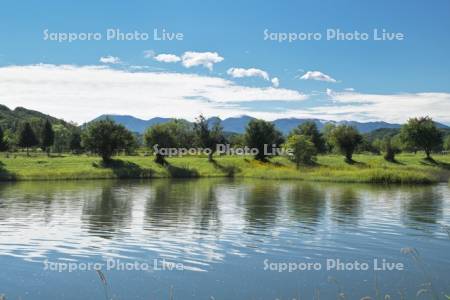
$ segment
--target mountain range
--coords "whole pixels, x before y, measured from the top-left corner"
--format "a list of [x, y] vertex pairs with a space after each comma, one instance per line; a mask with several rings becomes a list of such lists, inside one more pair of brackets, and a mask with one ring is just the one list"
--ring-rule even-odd
[[[284, 118], [283, 118], [272, 121], [279, 130], [284, 134], [286, 134], [299, 125], [308, 121], [311, 121], [315, 123], [320, 130], [327, 123], [333, 123], [337, 125], [346, 124], [356, 127], [361, 133], [367, 133], [382, 128], [397, 129], [401, 127], [401, 124], [389, 123], [380, 121], [374, 122], [341, 121], [333, 121], [317, 119]], [[124, 125], [128, 129], [134, 132], [142, 133], [149, 127], [156, 124], [168, 122], [174, 119], [169, 118], [162, 118], [158, 117], [147, 120], [140, 119], [129, 115], [102, 115], [92, 121], [94, 121], [108, 118], [116, 122]], [[248, 123], [254, 118], [250, 116], [244, 115], [245, 116], [227, 118], [223, 120], [217, 117], [208, 118], [208, 123], [212, 124], [216, 122], [220, 122], [225, 132], [238, 133], [243, 133]], [[439, 128], [450, 128], [447, 126], [440, 123], [436, 123]]]
[[[305, 122], [310, 121], [314, 122], [320, 130], [325, 124], [330, 122], [336, 124], [346, 124], [354, 126], [362, 133], [368, 133], [380, 129], [399, 129], [402, 124], [389, 123], [380, 121], [374, 122], [338, 121], [332, 121], [317, 119], [283, 118], [272, 121], [283, 134], [289, 133], [292, 129]], [[70, 129], [74, 129], [75, 126], [62, 120], [38, 111], [26, 109], [22, 107], [18, 107], [12, 110], [5, 106], [0, 104], [0, 125], [4, 128], [10, 128], [14, 129], [21, 123], [25, 121], [40, 120], [48, 120], [54, 124], [60, 124]], [[122, 124], [131, 131], [138, 133], [143, 133], [147, 128], [157, 124], [165, 123], [174, 119], [158, 117], [147, 120], [140, 119], [129, 115], [102, 115], [91, 121], [94, 121], [108, 118], [118, 123]], [[220, 122], [225, 132], [232, 133], [243, 133], [248, 123], [255, 118], [245, 115], [244, 116], [227, 118], [223, 120], [217, 117], [212, 117], [207, 120], [209, 124]], [[450, 130], [450, 127], [440, 123], [435, 124], [440, 128]]]

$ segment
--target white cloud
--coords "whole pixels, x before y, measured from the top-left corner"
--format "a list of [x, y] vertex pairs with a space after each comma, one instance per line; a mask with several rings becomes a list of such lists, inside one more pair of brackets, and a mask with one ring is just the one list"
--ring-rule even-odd
[[389, 122], [404, 123], [409, 117], [414, 117], [427, 115], [440, 122], [450, 123], [450, 93], [410, 93], [388, 94], [368, 94], [353, 92], [352, 91], [338, 92], [327, 89], [327, 95], [333, 100], [333, 104], [324, 106], [314, 107], [308, 111], [315, 114], [328, 115], [328, 118], [356, 120], [383, 120]]
[[121, 62], [119, 58], [117, 57], [112, 56], [108, 55], [110, 56], [105, 56], [100, 58], [99, 61], [100, 62], [106, 64], [117, 64]]
[[213, 68], [213, 65], [220, 62], [224, 60], [224, 58], [220, 56], [217, 52], [197, 52], [187, 51], [189, 52], [185, 52], [182, 56], [182, 63], [184, 67], [188, 68], [196, 66], [202, 66], [210, 70], [210, 72]]
[[143, 51], [143, 54], [145, 58], [153, 58], [155, 55], [155, 51], [150, 49], [151, 50], [147, 50]]
[[173, 54], [160, 54], [155, 56], [154, 55], [154, 59], [159, 62], [172, 63], [178, 62], [182, 59], [178, 56]]
[[254, 68], [245, 69], [243, 68], [231, 68], [227, 70], [227, 74], [234, 78], [253, 77], [259, 77], [269, 81], [269, 76], [267, 72], [260, 69]]
[[272, 84], [275, 88], [279, 87], [280, 81], [279, 83], [279, 79], [276, 77], [275, 77], [271, 79]]
[[91, 120], [101, 114], [128, 114], [143, 118], [148, 118], [157, 116], [193, 119], [200, 113], [210, 116], [228, 117], [243, 114], [250, 114], [256, 117], [271, 119], [285, 115], [281, 114], [246, 109], [238, 102], [265, 101], [279, 100], [284, 101], [304, 101], [307, 96], [295, 90], [268, 87], [264, 88], [250, 87], [238, 85], [231, 81], [218, 77], [176, 73], [150, 72], [117, 70], [104, 66], [42, 65], [36, 65], [0, 67], [0, 103], [12, 108], [20, 106], [41, 111], [68, 120], [72, 120], [80, 123]]
[[346, 91], [353, 92], [356, 90], [353, 88], [345, 88], [344, 90]]
[[300, 79], [305, 80], [314, 80], [327, 82], [336, 83], [337, 81], [333, 78], [319, 71], [309, 71], [300, 77]]
[[327, 88], [326, 90], [326, 94], [330, 97], [332, 97], [334, 95], [334, 91], [331, 89]]
[[[62, 118], [79, 122], [89, 121], [101, 114], [127, 114], [146, 119], [155, 116], [184, 118], [192, 120], [200, 113], [209, 116], [227, 117], [245, 114], [269, 120], [279, 118], [298, 117], [343, 120], [370, 121], [381, 120], [403, 124], [409, 117], [428, 115], [439, 122], [450, 124], [450, 93], [432, 93], [368, 94], [347, 91], [339, 92], [327, 88], [327, 94], [330, 99], [329, 103], [302, 109], [290, 109], [291, 105], [313, 97], [294, 90], [271, 87], [261, 88], [244, 86], [219, 77], [190, 74], [158, 72], [145, 72], [135, 68], [131, 71], [118, 70], [105, 66], [41, 65], [37, 65], [0, 67], [0, 103], [12, 108], [20, 106], [41, 111]], [[269, 111], [269, 106], [261, 105], [260, 101], [280, 101], [276, 111]], [[250, 109], [253, 101], [258, 101], [258, 107]], [[306, 104], [313, 105], [310, 99]], [[287, 100], [292, 104], [286, 105]]]

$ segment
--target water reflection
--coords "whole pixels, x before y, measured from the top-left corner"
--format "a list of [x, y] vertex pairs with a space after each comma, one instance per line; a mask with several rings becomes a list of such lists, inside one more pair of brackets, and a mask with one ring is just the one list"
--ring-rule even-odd
[[99, 186], [101, 190], [99, 194], [92, 197], [87, 197], [83, 203], [81, 222], [91, 235], [103, 238], [112, 238], [114, 234], [128, 227], [132, 213], [133, 197], [126, 188], [128, 186], [120, 187], [115, 186], [110, 182], [106, 182]]
[[[60, 244], [78, 242], [77, 248], [88, 245], [99, 237], [116, 244], [115, 238], [132, 239], [134, 245], [144, 245], [155, 241], [156, 237], [183, 236], [177, 243], [196, 240], [203, 234], [208, 240], [236, 242], [231, 236], [239, 236], [240, 241], [255, 235], [272, 234], [281, 228], [290, 226], [306, 228], [312, 232], [331, 221], [338, 225], [357, 225], [376, 216], [378, 225], [383, 220], [396, 226], [405, 225], [409, 228], [431, 232], [449, 220], [444, 211], [448, 210], [449, 190], [447, 186], [377, 188], [364, 186], [315, 184], [309, 183], [265, 181], [234, 181], [218, 180], [160, 180], [140, 182], [126, 181], [122, 182], [108, 181], [91, 182], [25, 183], [5, 183], [0, 185], [0, 216], [2, 235], [0, 242], [0, 252], [9, 234], [20, 238], [20, 244], [27, 245], [39, 238], [39, 227], [43, 230], [51, 225], [69, 229], [60, 231], [56, 238]], [[64, 253], [64, 247], [55, 249]], [[64, 232], [70, 232], [75, 235], [70, 236]], [[35, 235], [25, 234], [35, 231]], [[30, 246], [29, 251], [37, 250]]]
[[356, 225], [362, 212], [359, 195], [357, 189], [353, 188], [350, 186], [344, 186], [346, 187], [338, 188], [334, 189], [331, 193], [331, 207], [333, 211], [333, 219], [339, 224], [345, 224]]
[[[26, 270], [29, 261], [42, 261], [46, 259], [83, 261], [111, 257], [142, 261], [161, 257], [171, 261], [184, 263], [188, 271], [202, 271], [212, 273], [221, 280], [208, 282], [208, 286], [227, 281], [236, 286], [250, 278], [254, 278], [255, 283], [244, 288], [253, 289], [251, 295], [257, 295], [264, 277], [268, 289], [275, 283], [273, 274], [262, 272], [262, 261], [266, 258], [292, 260], [329, 257], [370, 259], [383, 255], [398, 260], [402, 259], [399, 249], [406, 246], [420, 249], [421, 256], [434, 271], [442, 270], [450, 262], [448, 234], [442, 229], [450, 225], [450, 188], [446, 185], [416, 187], [349, 185], [279, 181], [214, 179], [196, 180], [107, 181], [0, 183], [0, 262], [14, 271], [15, 265]], [[280, 287], [297, 285], [298, 277], [292, 276], [279, 281]], [[166, 283], [182, 279], [177, 273], [170, 273]], [[0, 282], [10, 279], [0, 269]], [[203, 289], [208, 279], [199, 277], [198, 281]], [[154, 282], [140, 273], [136, 278]], [[8, 283], [24, 282], [16, 278]], [[226, 298], [228, 290], [224, 290], [221, 298]]]
[[303, 184], [292, 184], [287, 193], [287, 209], [293, 220], [303, 223], [308, 226], [308, 228], [314, 229], [314, 225], [319, 223], [325, 212], [326, 196], [326, 192], [318, 186], [308, 183]]
[[435, 224], [441, 221], [443, 217], [443, 205], [444, 197], [442, 189], [434, 187], [413, 188], [403, 203], [404, 208], [403, 211], [403, 216], [404, 224], [414, 229], [420, 229], [428, 232], [433, 230], [433, 226], [429, 225]]
[[244, 197], [245, 217], [247, 223], [247, 230], [251, 232], [254, 228], [258, 230], [266, 230], [275, 224], [277, 217], [277, 212], [281, 202], [280, 187], [277, 182], [260, 182], [254, 182], [247, 185]]
[[145, 207], [145, 221], [149, 224], [145, 227], [148, 231], [156, 229], [158, 231], [162, 228], [182, 228], [192, 223], [192, 227], [198, 228], [200, 231], [213, 230], [217, 230], [219, 225], [218, 208], [215, 185], [209, 182], [199, 181], [189, 181], [177, 180], [173, 181], [157, 180], [149, 187], [149, 193], [147, 196]]

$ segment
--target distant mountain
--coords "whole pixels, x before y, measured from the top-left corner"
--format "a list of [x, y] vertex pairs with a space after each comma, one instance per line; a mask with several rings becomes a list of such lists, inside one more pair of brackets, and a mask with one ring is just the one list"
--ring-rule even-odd
[[[355, 127], [362, 133], [367, 133], [379, 129], [399, 129], [402, 124], [389, 123], [381, 121], [375, 122], [340, 121], [332, 121], [316, 119], [283, 118], [272, 121], [275, 125], [283, 134], [287, 134], [296, 127], [308, 121], [314, 122], [317, 126], [319, 130], [323, 128], [326, 123], [332, 123], [337, 125], [344, 124], [350, 125]], [[154, 118], [147, 120], [138, 119], [132, 116], [112, 115], [103, 115], [95, 119], [96, 120], [109, 118], [123, 125], [133, 132], [143, 133], [145, 129], [155, 124], [170, 122], [173, 118]], [[244, 115], [245, 116], [227, 118], [223, 120], [217, 117], [212, 117], [207, 120], [210, 125], [214, 124], [216, 122], [220, 122], [225, 132], [239, 133], [243, 133], [248, 123], [254, 118], [250, 116]], [[440, 123], [435, 124], [440, 128], [449, 129], [450, 127]]]
[[279, 119], [272, 121], [275, 125], [283, 134], [287, 134], [295, 128], [304, 123], [309, 121], [315, 123], [319, 130], [321, 130], [327, 122], [328, 121], [324, 121], [317, 119], [306, 119], [286, 118], [282, 118], [284, 119]]
[[116, 122], [125, 126], [129, 130], [133, 132], [142, 133], [149, 127], [154, 126], [152, 125], [166, 123], [172, 120], [172, 118], [160, 118], [158, 117], [147, 120], [143, 120], [132, 116], [126, 115], [102, 115], [91, 121], [91, 122], [101, 120], [110, 119]]
[[346, 121], [335, 122], [338, 124], [344, 124], [352, 126], [357, 128], [360, 132], [365, 133], [366, 133], [379, 129], [384, 128], [395, 129], [399, 129], [401, 126], [401, 124], [389, 123], [381, 121], [373, 122], [366, 122]]
[[277, 128], [283, 132], [283, 134], [287, 134], [293, 129], [306, 122], [310, 121], [315, 123], [319, 130], [323, 128], [326, 123], [332, 123], [337, 125], [346, 124], [357, 128], [361, 133], [365, 133], [370, 132], [377, 129], [384, 128], [399, 128], [402, 126], [399, 124], [394, 124], [383, 122], [367, 122], [345, 121], [332, 121], [316, 119], [302, 119], [290, 118], [288, 119], [278, 119], [273, 121]]
[[60, 124], [70, 129], [74, 129], [75, 125], [69, 123], [61, 119], [56, 118], [37, 111], [27, 109], [22, 107], [18, 107], [13, 110], [10, 109], [6, 106], [0, 104], [0, 126], [4, 128], [8, 128], [14, 131], [18, 128], [21, 123], [28, 122], [32, 122], [36, 120], [40, 121], [43, 120], [49, 120], [53, 124]]
[[241, 133], [245, 132], [246, 127], [249, 122], [255, 118], [248, 116], [245, 115], [240, 117], [234, 117], [225, 119], [220, 123], [223, 127], [224, 131], [228, 132]]
[[[381, 121], [375, 122], [339, 121], [332, 121], [316, 119], [282, 118], [272, 121], [275, 125], [283, 134], [287, 134], [293, 129], [299, 125], [309, 121], [315, 122], [320, 131], [326, 123], [341, 124], [347, 124], [355, 127], [362, 133], [372, 133], [373, 138], [398, 132], [402, 124], [389, 123]], [[22, 107], [18, 107], [13, 110], [4, 105], [0, 104], [0, 126], [4, 128], [9, 128], [15, 131], [21, 123], [26, 121], [31, 122], [37, 120], [44, 120], [48, 119], [52, 124], [60, 124], [70, 129], [76, 129], [75, 125], [65, 121], [37, 111], [27, 109]], [[144, 120], [128, 115], [101, 115], [90, 122], [108, 118], [118, 123], [122, 124], [131, 131], [142, 134], [147, 128], [157, 124], [166, 123], [174, 119], [170, 118], [155, 117], [148, 120]], [[209, 125], [220, 122], [225, 132], [230, 133], [244, 133], [247, 125], [254, 118], [250, 116], [242, 115], [244, 116], [227, 118], [223, 120], [217, 117], [212, 117], [207, 120]], [[436, 126], [441, 129], [446, 134], [450, 133], [450, 127], [441, 123], [436, 122]]]

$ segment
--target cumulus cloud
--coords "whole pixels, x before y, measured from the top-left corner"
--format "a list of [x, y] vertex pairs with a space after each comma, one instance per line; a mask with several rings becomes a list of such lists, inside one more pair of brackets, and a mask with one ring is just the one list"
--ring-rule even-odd
[[231, 81], [218, 77], [191, 74], [118, 70], [105, 66], [42, 65], [35, 65], [0, 67], [0, 103], [12, 107], [21, 106], [41, 111], [68, 120], [72, 120], [80, 123], [91, 120], [101, 114], [128, 114], [143, 118], [159, 116], [188, 118], [192, 120], [201, 113], [210, 116], [214, 115], [225, 117], [247, 114], [268, 119], [285, 116], [256, 109], [250, 110], [244, 106], [242, 102], [250, 103], [255, 100], [260, 101], [303, 101], [309, 97], [295, 90], [268, 87], [264, 88], [250, 87], [239, 85]]
[[119, 58], [118, 57], [110, 56], [110, 55], [108, 56], [100, 57], [99, 62], [106, 64], [117, 64], [121, 62]]
[[202, 66], [212, 71], [214, 64], [218, 63], [224, 60], [224, 58], [220, 56], [217, 52], [196, 52], [188, 51], [183, 54], [181, 60], [182, 58], [182, 65], [187, 68], [190, 68], [196, 66]]
[[275, 77], [271, 79], [272, 84], [275, 88], [279, 87], [280, 81], [279, 83], [279, 79], [276, 77]]
[[352, 91], [337, 92], [327, 88], [327, 95], [332, 98], [333, 104], [311, 108], [309, 112], [336, 119], [365, 120], [382, 120], [390, 122], [403, 123], [409, 118], [419, 116], [428, 115], [437, 121], [446, 123], [450, 123], [450, 94], [448, 93], [435, 93], [431, 92], [423, 93], [374, 94], [359, 93]]
[[154, 59], [159, 62], [172, 63], [178, 62], [182, 59], [178, 56], [173, 54], [160, 54], [155, 56], [154, 55]]
[[269, 76], [267, 72], [260, 69], [254, 68], [245, 69], [243, 68], [231, 68], [227, 70], [227, 74], [234, 78], [253, 77], [259, 77], [269, 81]]
[[300, 79], [305, 80], [312, 80], [328, 82], [332, 83], [336, 83], [338, 81], [333, 78], [319, 71], [309, 71], [300, 77]]
[[[137, 69], [131, 71], [114, 69], [107, 66], [40, 65], [14, 66], [0, 67], [0, 103], [12, 108], [20, 106], [41, 111], [68, 120], [72, 120], [80, 123], [91, 120], [101, 114], [127, 114], [146, 119], [157, 116], [186, 118], [192, 120], [201, 113], [208, 116], [228, 117], [245, 114], [269, 120], [292, 117], [316, 118], [334, 120], [345, 120], [368, 121], [382, 120], [390, 122], [403, 123], [410, 117], [428, 115], [439, 122], [450, 124], [450, 93], [423, 93], [374, 94], [346, 91], [338, 92], [330, 89], [326, 91], [330, 101], [314, 105], [313, 99], [320, 96], [305, 95], [295, 90], [272, 87], [261, 88], [244, 86], [219, 77], [190, 74], [144, 71]], [[270, 111], [270, 106], [261, 105], [261, 101], [276, 102], [277, 110]]]

